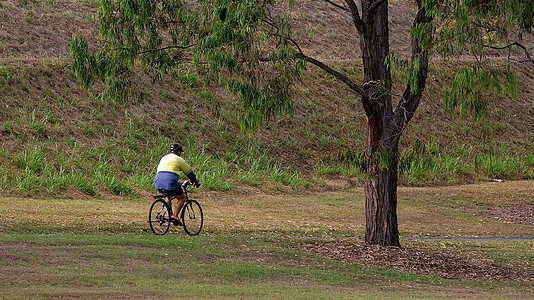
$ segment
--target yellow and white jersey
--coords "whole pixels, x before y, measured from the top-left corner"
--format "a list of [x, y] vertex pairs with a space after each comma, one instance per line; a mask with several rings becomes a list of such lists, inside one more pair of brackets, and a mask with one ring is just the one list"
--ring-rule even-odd
[[177, 174], [179, 174], [180, 171], [187, 175], [188, 172], [192, 169], [183, 158], [175, 154], [171, 153], [166, 155], [161, 159], [157, 169], [157, 172], [171, 172]]
[[174, 190], [180, 188], [179, 179], [179, 171], [183, 172], [190, 180], [195, 181], [197, 176], [194, 174], [192, 169], [183, 158], [173, 153], [171, 153], [166, 155], [161, 159], [157, 169], [157, 173], [155, 179], [155, 188], [159, 190]]

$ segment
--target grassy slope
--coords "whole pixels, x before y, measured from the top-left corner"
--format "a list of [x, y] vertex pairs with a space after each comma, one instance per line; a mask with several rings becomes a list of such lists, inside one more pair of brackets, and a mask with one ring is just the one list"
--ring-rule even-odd
[[[98, 3], [87, 1], [34, 1], [8, 0], [1, 3], [0, 18], [5, 21], [0, 31], [0, 175], [0, 188], [4, 194], [27, 194], [68, 195], [79, 192], [91, 195], [105, 194], [128, 195], [151, 189], [155, 166], [171, 141], [178, 140], [187, 145], [186, 157], [197, 170], [208, 188], [227, 191], [238, 183], [276, 188], [309, 186], [313, 181], [340, 177], [352, 185], [361, 175], [357, 163], [363, 149], [365, 121], [358, 99], [343, 86], [312, 67], [306, 73], [295, 94], [295, 114], [270, 120], [255, 136], [247, 137], [240, 134], [237, 122], [238, 113], [236, 100], [215, 86], [207, 86], [199, 76], [185, 70], [177, 72], [164, 82], [151, 83], [149, 77], [140, 70], [135, 76], [138, 97], [125, 104], [103, 101], [97, 97], [99, 86], [87, 92], [80, 89], [70, 70], [68, 46], [73, 33], [94, 37], [95, 29], [90, 12], [95, 11]], [[517, 100], [497, 95], [488, 95], [491, 108], [487, 119], [478, 122], [468, 118], [452, 120], [441, 104], [441, 94], [446, 81], [442, 83], [437, 75], [446, 74], [450, 66], [441, 63], [433, 65], [426, 96], [403, 141], [400, 170], [402, 183], [412, 185], [447, 184], [499, 177], [507, 179], [529, 179], [534, 175], [534, 130], [532, 96], [533, 77], [529, 68], [518, 66], [522, 89]], [[330, 29], [350, 30], [350, 20], [332, 7], [310, 1], [297, 3], [295, 32], [300, 33], [303, 49], [341, 69], [349, 70], [354, 79], [361, 77], [357, 61], [357, 47], [347, 47], [347, 43], [357, 45], [356, 36], [344, 37]], [[405, 53], [405, 33], [410, 24], [404, 18], [408, 13], [399, 0], [392, 5], [393, 49]]]

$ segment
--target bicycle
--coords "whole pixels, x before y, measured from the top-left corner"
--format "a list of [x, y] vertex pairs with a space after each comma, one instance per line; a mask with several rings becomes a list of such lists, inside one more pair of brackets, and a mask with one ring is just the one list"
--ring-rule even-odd
[[[153, 233], [157, 235], [165, 235], [169, 230], [171, 223], [170, 216], [172, 216], [172, 201], [175, 197], [171, 196], [168, 202], [166, 201], [167, 195], [163, 194], [159, 194], [157, 195], [151, 195], [155, 200], [150, 207], [148, 222]], [[191, 236], [199, 235], [203, 225], [203, 213], [200, 204], [195, 200], [189, 198], [187, 187], [194, 184], [189, 181], [183, 181], [182, 186], [186, 199], [179, 218], [182, 224], [173, 224], [176, 226], [183, 226], [186, 233]], [[196, 187], [201, 186], [198, 183]]]

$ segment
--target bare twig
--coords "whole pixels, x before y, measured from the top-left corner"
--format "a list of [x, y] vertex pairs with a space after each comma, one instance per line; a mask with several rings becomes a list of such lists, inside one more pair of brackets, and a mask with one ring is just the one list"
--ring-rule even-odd
[[523, 45], [517, 42], [515, 42], [508, 45], [501, 47], [497, 47], [489, 45], [484, 45], [484, 47], [492, 49], [499, 50], [507, 49], [510, 51], [512, 47], [516, 46], [520, 48], [524, 51], [527, 58], [530, 62], [534, 63], [534, 59], [531, 56], [527, 48]]
[[182, 46], [172, 45], [173, 46], [161, 47], [163, 48], [150, 49], [138, 52], [137, 54], [143, 54], [153, 52], [162, 51], [170, 49], [186, 49], [194, 47], [194, 45], [184, 46], [186, 47]]
[[348, 11], [350, 11], [345, 7], [343, 6], [333, 2], [334, 1], [327, 0], [323, 0], [326, 2], [333, 5], [334, 6], [343, 10]]

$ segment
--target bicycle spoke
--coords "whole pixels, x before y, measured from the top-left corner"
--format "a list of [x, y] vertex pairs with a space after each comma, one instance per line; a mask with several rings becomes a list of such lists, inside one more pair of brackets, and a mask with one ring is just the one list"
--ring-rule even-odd
[[169, 229], [170, 223], [169, 218], [165, 216], [169, 214], [168, 207], [165, 201], [161, 199], [158, 199], [152, 204], [149, 213], [149, 224], [151, 229], [154, 234], [161, 235], [166, 234]]
[[203, 217], [201, 208], [199, 204], [194, 200], [189, 200], [184, 207], [181, 214], [181, 218], [184, 225], [184, 229], [188, 235], [198, 235], [200, 232], [203, 225]]

